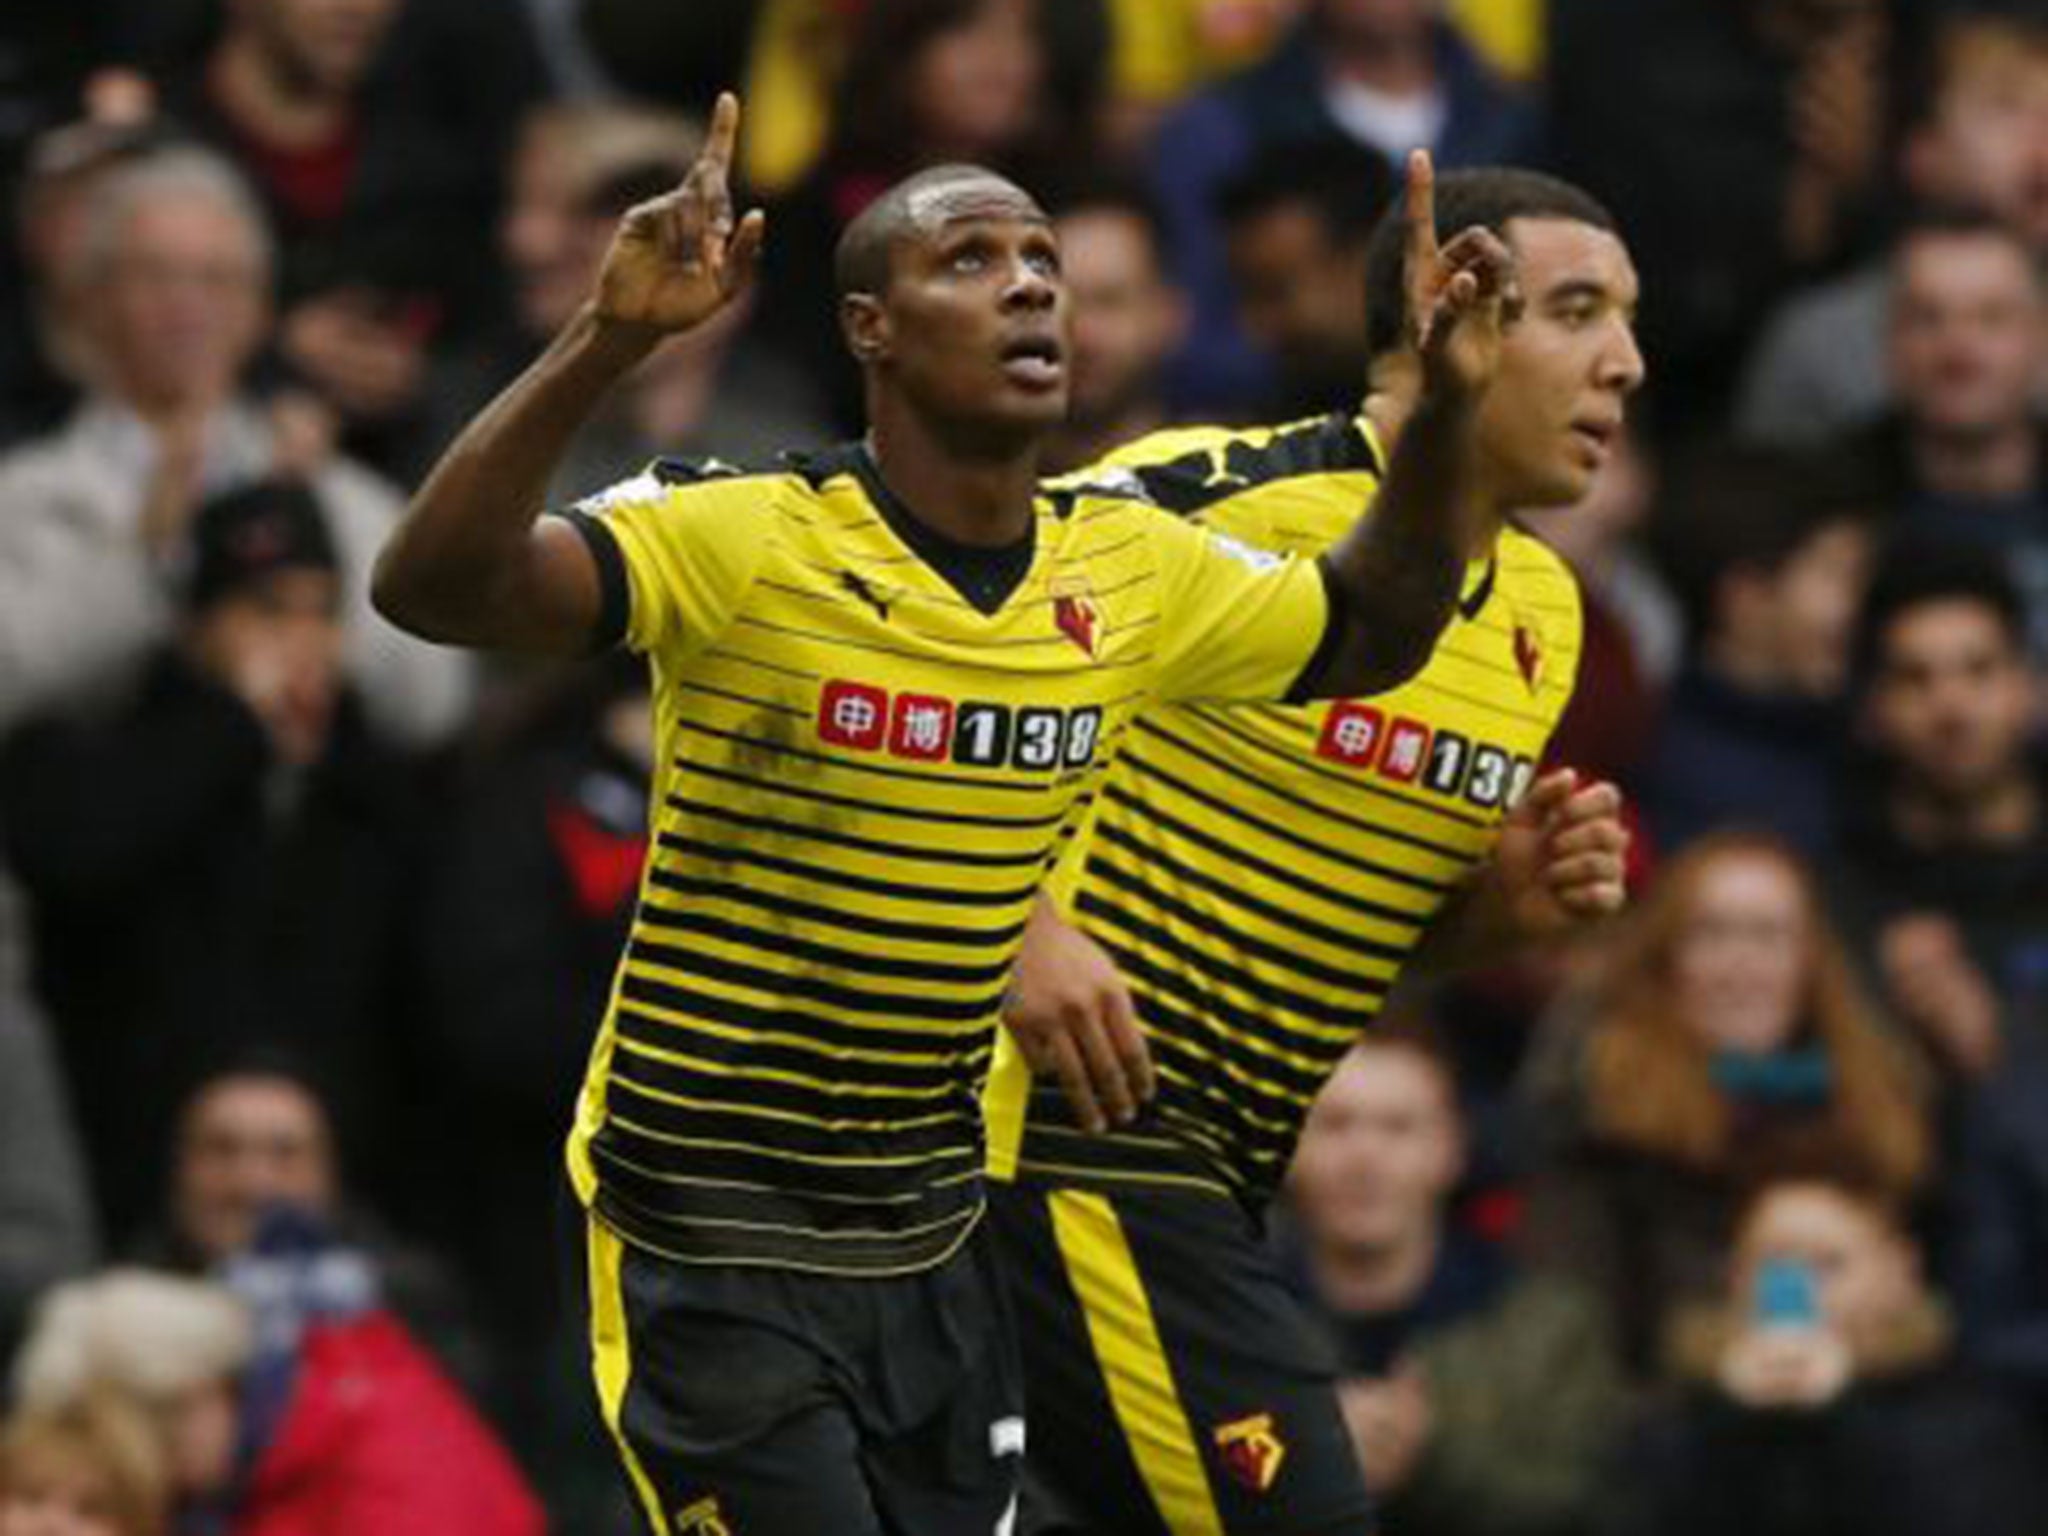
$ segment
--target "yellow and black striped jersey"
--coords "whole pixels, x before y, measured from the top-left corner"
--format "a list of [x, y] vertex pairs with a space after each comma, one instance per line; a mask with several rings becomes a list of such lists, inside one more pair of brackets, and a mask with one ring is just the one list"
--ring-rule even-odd
[[1045, 493], [1026, 543], [976, 555], [939, 538], [892, 500], [863, 448], [786, 459], [772, 474], [665, 464], [571, 508], [604, 577], [609, 630], [652, 659], [657, 753], [649, 853], [634, 921], [580, 1100], [568, 1156], [577, 1191], [629, 1243], [687, 1261], [761, 1263], [836, 1273], [898, 1273], [937, 1263], [963, 1241], [983, 1207], [980, 1104], [1000, 1002], [1029, 907], [1140, 704], [1152, 698], [1285, 698], [1335, 627], [1320, 567], [1244, 549], [1147, 504], [1134, 481]]
[[[1091, 1137], [1075, 1127], [1056, 1085], [1036, 1082], [1007, 1035], [999, 1048], [987, 1099], [993, 1174], [1079, 1183], [1149, 1183], [1211, 1188], [1253, 1203], [1269, 1196], [1285, 1168], [1309, 1103], [1354, 1037], [1371, 1022], [1428, 922], [1492, 846], [1504, 814], [1525, 788], [1572, 691], [1581, 641], [1577, 583], [1562, 562], [1537, 540], [1511, 527], [1467, 573], [1459, 608], [1422, 673], [1381, 696], [1301, 705], [1156, 707], [1140, 716], [1097, 802], [1086, 845], [1062, 866], [1055, 889], [1063, 907], [1118, 963], [1147, 1034], [1159, 1083], [1154, 1105], [1134, 1126]], [[1332, 418], [1237, 434], [1207, 427], [1160, 433], [1119, 450], [1105, 464], [1137, 476], [1157, 501], [1257, 547], [1310, 555], [1332, 544], [1370, 495], [1380, 467], [1364, 424]]]

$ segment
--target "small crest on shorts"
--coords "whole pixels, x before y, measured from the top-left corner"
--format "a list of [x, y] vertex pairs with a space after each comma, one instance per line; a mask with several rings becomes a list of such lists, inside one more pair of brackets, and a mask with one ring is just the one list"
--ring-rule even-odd
[[1233, 1478], [1246, 1488], [1259, 1493], [1267, 1492], [1276, 1481], [1286, 1456], [1286, 1444], [1276, 1429], [1272, 1413], [1258, 1413], [1220, 1425], [1214, 1430], [1214, 1440], [1219, 1457]]
[[718, 1499], [714, 1496], [706, 1496], [678, 1509], [675, 1516], [676, 1536], [735, 1536], [734, 1529], [723, 1516]]

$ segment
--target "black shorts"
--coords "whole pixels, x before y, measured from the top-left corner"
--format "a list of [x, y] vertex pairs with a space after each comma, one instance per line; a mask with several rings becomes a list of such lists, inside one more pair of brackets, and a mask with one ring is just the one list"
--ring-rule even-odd
[[1371, 1506], [1335, 1393], [1338, 1366], [1330, 1342], [1287, 1285], [1255, 1222], [1231, 1200], [1201, 1192], [1060, 1188], [1027, 1183], [992, 1187], [992, 1210], [1024, 1353], [1027, 1410], [1031, 1424], [1022, 1533], [1032, 1536], [1359, 1536], [1372, 1530]]
[[928, 1271], [886, 1278], [820, 1276], [759, 1267], [690, 1265], [646, 1254], [592, 1219], [588, 1235], [594, 1365], [601, 1405], [649, 1530], [662, 1536], [1008, 1536], [1015, 1520], [1024, 1434], [1019, 1366], [987, 1224], [950, 1259]]

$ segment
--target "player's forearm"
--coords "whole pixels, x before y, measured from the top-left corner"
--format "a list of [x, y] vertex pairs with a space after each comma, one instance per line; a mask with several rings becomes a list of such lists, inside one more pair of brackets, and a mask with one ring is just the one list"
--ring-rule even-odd
[[1345, 603], [1344, 631], [1314, 691], [1323, 696], [1374, 694], [1403, 683], [1425, 664], [1457, 601], [1467, 555], [1477, 542], [1477, 520], [1472, 507], [1472, 425], [1477, 407], [1475, 398], [1447, 393], [1426, 394], [1408, 418], [1370, 517], [1363, 518], [1324, 558]]
[[394, 624], [429, 639], [476, 644], [498, 643], [533, 595], [523, 589], [531, 577], [533, 524], [545, 508], [546, 490], [569, 443], [608, 389], [646, 357], [656, 337], [647, 329], [605, 322], [587, 305], [540, 357], [469, 424], [427, 477], [378, 559], [371, 595], [379, 611]]

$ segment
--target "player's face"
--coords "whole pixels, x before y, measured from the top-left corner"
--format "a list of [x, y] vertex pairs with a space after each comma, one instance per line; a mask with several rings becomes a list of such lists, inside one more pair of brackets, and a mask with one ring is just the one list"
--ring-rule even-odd
[[1922, 235], [1908, 242], [1898, 260], [1891, 335], [1891, 359], [1896, 389], [1909, 415], [1919, 425], [1941, 434], [1965, 437], [2006, 429], [2028, 418], [2036, 384], [2048, 362], [2048, 298], [2025, 253], [2014, 241], [1988, 233]]
[[180, 1138], [173, 1193], [176, 1223], [181, 1236], [210, 1258], [222, 1258], [248, 1247], [266, 1210], [283, 1205], [318, 1215], [331, 1209], [336, 1196], [333, 1160], [323, 1111], [296, 1085], [278, 1078], [231, 1078], [206, 1089], [188, 1111]]
[[1079, 421], [1115, 420], [1156, 390], [1159, 371], [1181, 335], [1182, 313], [1177, 296], [1160, 271], [1147, 229], [1136, 215], [1113, 208], [1091, 208], [1058, 219], [1057, 230], [1072, 308], [1071, 411]]
[[993, 178], [949, 183], [933, 189], [923, 207], [914, 211], [915, 229], [897, 242], [877, 327], [864, 341], [888, 384], [929, 417], [1005, 437], [1040, 435], [1064, 419], [1068, 403], [1069, 304], [1057, 239], [1047, 218], [1020, 190]]
[[1410, 1049], [1372, 1048], [1350, 1053], [1318, 1096], [1307, 1121], [1289, 1178], [1300, 1217], [1317, 1244], [1340, 1249], [1375, 1250], [1402, 1244], [1433, 1228], [1459, 1173], [1461, 1157], [1455, 1115], [1445, 1080], [1435, 1065]]
[[1683, 1022], [1711, 1048], [1747, 1055], [1767, 1054], [1786, 1047], [1800, 1022], [1809, 969], [1810, 919], [1802, 886], [1780, 859], [1761, 853], [1737, 849], [1719, 855], [1698, 872], [1672, 959], [1674, 1004]]
[[1980, 604], [1960, 599], [1925, 603], [1905, 610], [1888, 626], [1867, 704], [1868, 728], [1877, 745], [1920, 790], [1959, 805], [2000, 785], [2012, 775], [2025, 772], [2025, 744], [2032, 724], [2033, 696], [2026, 660], [1993, 611]]
[[1627, 397], [1643, 382], [1644, 364], [1633, 333], [1639, 283], [1626, 249], [1613, 234], [1575, 220], [1547, 218], [1509, 220], [1506, 234], [1516, 257], [1525, 307], [1522, 318], [1505, 332], [1498, 374], [1481, 402], [1478, 431], [1490, 478], [1501, 504], [1524, 507], [1567, 505], [1583, 496], [1614, 450], [1623, 429]]

